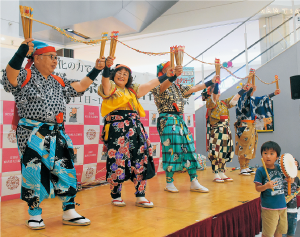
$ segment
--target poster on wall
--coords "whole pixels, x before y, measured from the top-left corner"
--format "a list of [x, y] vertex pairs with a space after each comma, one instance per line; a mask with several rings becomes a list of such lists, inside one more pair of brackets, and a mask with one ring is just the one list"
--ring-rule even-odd
[[273, 100], [271, 100], [271, 109], [273, 113], [273, 116], [268, 118], [257, 119], [255, 120], [256, 126], [255, 124], [257, 132], [273, 132], [274, 130], [274, 119]]

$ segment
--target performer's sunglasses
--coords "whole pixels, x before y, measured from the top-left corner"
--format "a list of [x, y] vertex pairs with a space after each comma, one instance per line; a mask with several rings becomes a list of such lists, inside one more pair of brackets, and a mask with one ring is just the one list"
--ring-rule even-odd
[[60, 58], [58, 56], [54, 55], [46, 55], [42, 54], [41, 56], [48, 56], [52, 59], [50, 60], [59, 60]]

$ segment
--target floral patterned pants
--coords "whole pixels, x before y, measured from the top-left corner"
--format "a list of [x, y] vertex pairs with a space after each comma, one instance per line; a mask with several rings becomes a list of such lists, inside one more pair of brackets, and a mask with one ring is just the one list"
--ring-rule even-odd
[[134, 183], [136, 190], [135, 194], [137, 198], [145, 196], [145, 192], [147, 180], [151, 178], [155, 175], [155, 170], [153, 161], [151, 144], [147, 134], [141, 122], [140, 122], [138, 114], [134, 111], [123, 110], [125, 111], [116, 111], [106, 116], [104, 128], [101, 136], [104, 141], [103, 153], [107, 160], [106, 165], [107, 172], [106, 177], [107, 181], [110, 183], [111, 197], [115, 199], [116, 198], [121, 197], [122, 183], [129, 179]]

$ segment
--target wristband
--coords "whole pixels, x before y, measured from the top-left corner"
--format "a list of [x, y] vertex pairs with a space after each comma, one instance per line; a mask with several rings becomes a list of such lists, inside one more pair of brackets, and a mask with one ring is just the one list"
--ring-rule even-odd
[[108, 78], [110, 77], [110, 67], [109, 69], [106, 65], [103, 71], [102, 76]]
[[247, 91], [243, 89], [242, 89], [237, 93], [241, 96]]
[[29, 49], [29, 46], [26, 44], [22, 44], [12, 58], [9, 62], [8, 64], [14, 69], [16, 70], [20, 70], [23, 62]]
[[95, 80], [98, 75], [101, 71], [102, 70], [99, 70], [94, 67], [86, 76], [89, 77], [93, 82]]
[[207, 88], [213, 84], [214, 84], [211, 79], [210, 81], [208, 81], [204, 83], [206, 87]]
[[253, 90], [253, 88], [250, 88], [248, 92], [247, 91], [247, 96], [250, 96]]
[[271, 98], [275, 96], [275, 95], [274, 91], [273, 93], [269, 94], [269, 98]]
[[159, 82], [162, 83], [166, 80], [170, 78], [165, 74], [161, 75], [163, 76], [158, 77]]
[[213, 94], [216, 94], [217, 95], [219, 91], [219, 85], [217, 82], [214, 87]]
[[175, 75], [172, 77], [168, 78], [168, 79], [172, 84], [177, 78], [177, 76]]

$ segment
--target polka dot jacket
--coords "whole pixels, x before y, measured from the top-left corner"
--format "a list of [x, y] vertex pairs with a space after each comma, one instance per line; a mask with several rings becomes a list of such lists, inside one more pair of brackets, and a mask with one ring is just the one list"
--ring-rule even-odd
[[56, 117], [61, 111], [64, 115], [64, 122], [66, 119], [66, 106], [70, 101], [71, 97], [77, 97], [82, 96], [84, 92], [78, 93], [70, 84], [79, 80], [67, 80], [66, 78], [62, 78], [65, 84], [65, 88], [56, 80], [50, 75], [46, 80], [37, 69], [36, 69], [34, 65], [31, 68], [31, 79], [22, 89], [21, 86], [25, 80], [27, 75], [27, 71], [22, 68], [17, 78], [18, 85], [14, 88], [9, 82], [5, 70], [3, 76], [3, 85], [6, 92], [10, 92], [14, 95], [18, 110], [19, 118], [25, 118], [43, 122], [56, 122]]

